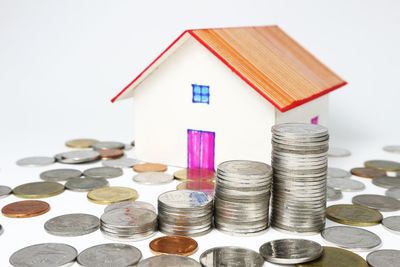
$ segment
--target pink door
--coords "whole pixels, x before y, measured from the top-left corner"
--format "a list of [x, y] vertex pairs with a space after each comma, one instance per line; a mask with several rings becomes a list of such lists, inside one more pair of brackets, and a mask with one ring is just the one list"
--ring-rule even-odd
[[215, 133], [211, 132], [196, 130], [188, 130], [188, 168], [197, 168], [214, 170], [214, 163], [215, 141]]

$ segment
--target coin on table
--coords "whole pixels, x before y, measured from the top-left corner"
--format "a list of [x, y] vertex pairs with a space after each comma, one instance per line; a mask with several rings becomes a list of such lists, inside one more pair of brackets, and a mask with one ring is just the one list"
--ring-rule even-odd
[[231, 246], [224, 247], [217, 247], [209, 249], [204, 252], [200, 256], [200, 261], [201, 265], [205, 267], [224, 266], [245, 266], [260, 267], [264, 265], [264, 260], [262, 256], [258, 253], [252, 250], [244, 248]]
[[396, 199], [400, 200], [400, 187], [395, 187], [388, 189], [385, 193], [385, 195]]
[[327, 178], [349, 178], [351, 177], [351, 173], [343, 169], [331, 167], [328, 167], [327, 172]]
[[123, 172], [121, 168], [109, 167], [94, 167], [96, 168], [91, 168], [84, 171], [83, 174], [85, 177], [92, 178], [105, 178], [105, 179], [118, 177], [123, 175]]
[[61, 184], [56, 182], [31, 182], [33, 183], [28, 183], [20, 185], [14, 188], [13, 191], [14, 195], [21, 198], [44, 198], [54, 196], [60, 194], [64, 191], [64, 185]]
[[334, 189], [328, 186], [327, 187], [327, 201], [333, 201], [340, 200], [343, 196], [342, 192], [340, 190]]
[[189, 257], [178, 255], [157, 255], [159, 256], [155, 256], [145, 259], [138, 264], [137, 267], [151, 267], [155, 266], [160, 267], [182, 266], [183, 267], [201, 267], [201, 265], [195, 260]]
[[326, 210], [326, 217], [331, 220], [339, 223], [344, 224], [358, 226], [370, 226], [379, 224], [382, 220], [382, 215], [379, 211], [362, 206], [358, 205], [346, 204], [340, 204], [336, 205], [329, 206]]
[[43, 201], [33, 200], [27, 200], [25, 201], [20, 201], [11, 203], [7, 205], [2, 208], [2, 212], [4, 216], [14, 218], [24, 218], [38, 216], [47, 212], [51, 209], [48, 203]]
[[84, 148], [91, 148], [91, 145], [98, 142], [98, 140], [94, 139], [90, 139], [82, 138], [80, 139], [74, 139], [70, 140], [65, 143], [66, 146], [72, 148], [77, 148], [81, 149]]
[[100, 220], [96, 216], [88, 214], [77, 213], [73, 214], [67, 214], [59, 216], [53, 218], [48, 220], [44, 225], [45, 230], [50, 234], [58, 236], [79, 236], [91, 233], [99, 229], [100, 224]]
[[61, 163], [72, 164], [84, 163], [94, 161], [98, 159], [99, 159], [100, 155], [98, 152], [90, 150], [73, 150], [75, 151], [71, 151], [60, 153], [55, 155], [56, 160]]
[[354, 175], [359, 177], [368, 178], [372, 178], [378, 176], [386, 176], [386, 172], [385, 171], [371, 168], [365, 168], [361, 167], [359, 168], [352, 168], [350, 172]]
[[108, 186], [109, 184], [107, 180], [103, 178], [76, 178], [70, 180], [65, 183], [65, 188], [72, 191], [83, 192], [91, 191], [91, 190]]
[[165, 172], [167, 169], [167, 165], [156, 163], [144, 163], [142, 164], [138, 164], [132, 167], [134, 171], [139, 173], [144, 172]]
[[104, 210], [105, 213], [114, 209], [124, 208], [126, 209], [127, 208], [131, 209], [132, 208], [138, 208], [147, 209], [156, 212], [156, 211], [155, 207], [151, 204], [147, 202], [139, 201], [135, 201], [129, 200], [131, 201], [123, 201], [114, 203], [107, 206]]
[[400, 145], [387, 145], [389, 146], [384, 146], [383, 149], [384, 151], [392, 153], [399, 153], [400, 155]]
[[331, 188], [345, 192], [351, 192], [362, 191], [365, 189], [365, 185], [361, 182], [356, 180], [351, 179], [339, 178], [329, 178], [331, 179], [327, 179], [327, 186], [331, 187]]
[[13, 253], [10, 258], [9, 261], [12, 266], [39, 267], [47, 267], [68, 266], [73, 264], [77, 256], [77, 250], [73, 247], [69, 245], [60, 243], [44, 243], [30, 246], [23, 248]]
[[12, 193], [12, 189], [10, 187], [6, 186], [0, 185], [0, 198], [3, 198], [11, 194]]
[[177, 185], [176, 189], [179, 190], [187, 190], [200, 191], [208, 194], [212, 196], [214, 195], [214, 191], [215, 183], [211, 181], [202, 180], [196, 181], [192, 180], [194, 181], [189, 181], [183, 182]]
[[399, 234], [400, 234], [400, 216], [391, 216], [383, 219], [382, 222], [383, 227], [394, 233]]
[[377, 186], [385, 188], [400, 187], [400, 177], [381, 176], [379, 177], [374, 177], [371, 182]]
[[335, 147], [329, 147], [328, 154], [329, 157], [346, 157], [351, 155], [351, 152], [348, 150], [343, 148]]
[[205, 169], [188, 168], [186, 169], [179, 170], [174, 173], [174, 178], [178, 180], [184, 181], [193, 180], [197, 181], [198, 180], [214, 180], [216, 176], [215, 172], [211, 170]]
[[105, 166], [109, 167], [126, 168], [130, 168], [138, 164], [141, 164], [142, 162], [136, 159], [131, 158], [127, 158], [123, 157], [124, 158], [106, 160], [102, 162], [102, 165]]
[[385, 171], [399, 171], [400, 169], [400, 163], [395, 161], [383, 160], [369, 160], [364, 163], [365, 167], [370, 168], [377, 169]]
[[361, 205], [364, 206], [381, 211], [395, 211], [400, 210], [400, 201], [391, 197], [384, 196], [380, 195], [370, 194], [364, 194], [362, 195], [358, 195], [353, 197], [352, 200], [353, 204]]
[[283, 264], [296, 264], [311, 261], [321, 256], [323, 250], [320, 244], [316, 242], [310, 240], [300, 239], [281, 239], [270, 241], [264, 244], [260, 247], [259, 251], [261, 255], [266, 261], [274, 263]]
[[16, 163], [18, 166], [27, 167], [35, 167], [46, 166], [54, 163], [55, 160], [54, 157], [47, 157], [39, 156], [35, 156], [33, 157], [29, 157], [18, 160]]
[[144, 172], [138, 174], [133, 177], [133, 180], [138, 183], [152, 185], [164, 184], [172, 182], [174, 179], [172, 175], [166, 173], [160, 172]]
[[123, 187], [102, 187], [104, 188], [100, 188], [89, 191], [87, 195], [88, 200], [94, 203], [101, 204], [111, 204], [117, 202], [129, 200], [135, 200], [139, 197], [137, 191], [131, 188]]
[[122, 150], [118, 149], [107, 149], [105, 150], [95, 150], [100, 154], [100, 158], [105, 159], [114, 159], [122, 157], [124, 154], [124, 152]]
[[135, 266], [140, 260], [142, 256], [141, 251], [137, 248], [133, 246], [125, 244], [115, 243], [105, 243], [107, 244], [102, 244], [91, 247], [84, 250], [78, 255], [77, 260], [78, 264], [82, 266], [94, 266], [98, 267], [121, 266]]
[[355, 227], [347, 226], [335, 226], [326, 228], [321, 232], [321, 236], [327, 241], [340, 247], [347, 249], [355, 250], [360, 251], [366, 251], [371, 250], [377, 247], [381, 244], [381, 239], [374, 233], [367, 230]]
[[101, 150], [118, 149], [124, 149], [126, 145], [120, 142], [110, 141], [99, 141], [101, 142], [94, 143], [91, 147], [95, 150]]
[[355, 267], [368, 267], [367, 263], [362, 257], [357, 254], [347, 250], [339, 248], [331, 247], [323, 247], [323, 253], [321, 257], [313, 261], [305, 263], [297, 264], [296, 267], [350, 267], [348, 266]]
[[198, 243], [193, 239], [189, 237], [185, 236], [171, 235], [166, 235], [168, 236], [163, 236], [155, 239], [150, 242], [149, 246], [152, 253], [156, 255], [167, 254], [176, 254], [184, 256], [188, 256], [193, 254], [197, 251], [198, 247]]
[[82, 173], [80, 170], [74, 169], [55, 169], [53, 170], [49, 170], [41, 173], [40, 176], [41, 179], [47, 181], [63, 181], [75, 178], [77, 178], [81, 177]]
[[369, 266], [374, 267], [389, 267], [387, 266], [394, 267], [400, 267], [400, 250], [385, 249], [383, 250], [377, 250], [372, 252], [367, 255], [366, 259]]

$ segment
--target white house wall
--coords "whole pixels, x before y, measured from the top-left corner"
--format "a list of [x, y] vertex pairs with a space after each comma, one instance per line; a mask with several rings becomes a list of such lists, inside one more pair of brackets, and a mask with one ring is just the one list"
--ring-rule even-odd
[[[270, 127], [274, 124], [275, 116], [274, 107], [243, 81], [209, 51], [191, 37], [183, 45], [168, 58], [140, 84], [134, 90], [134, 129], [136, 152], [138, 158], [144, 161], [165, 163], [169, 165], [187, 167], [187, 130], [190, 129], [215, 132], [215, 166], [224, 161], [234, 159], [244, 159], [270, 162], [271, 138]], [[192, 103], [192, 84], [206, 85], [210, 86], [210, 104], [198, 103]]]

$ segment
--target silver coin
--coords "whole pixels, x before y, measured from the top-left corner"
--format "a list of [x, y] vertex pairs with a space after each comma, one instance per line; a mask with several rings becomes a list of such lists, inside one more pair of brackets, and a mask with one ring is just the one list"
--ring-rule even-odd
[[96, 168], [91, 168], [84, 171], [83, 174], [85, 177], [90, 178], [105, 178], [105, 179], [118, 177], [123, 175], [123, 172], [121, 168], [109, 167], [94, 167]]
[[198, 262], [193, 259], [189, 257], [177, 255], [157, 255], [159, 256], [155, 256], [145, 259], [138, 264], [137, 267], [151, 267], [155, 266], [160, 267], [172, 267], [170, 266], [179, 267], [201, 267], [201, 266]]
[[267, 242], [260, 247], [259, 251], [261, 255], [266, 261], [274, 263], [283, 264], [297, 264], [306, 262], [311, 261], [321, 256], [323, 250], [320, 244], [310, 240], [300, 239], [281, 239]]
[[16, 163], [18, 166], [27, 167], [35, 167], [46, 166], [54, 163], [55, 160], [54, 157], [49, 157], [36, 156], [32, 157], [29, 157], [18, 160]]
[[362, 191], [365, 189], [365, 185], [363, 183], [356, 180], [351, 179], [337, 178], [332, 178], [327, 180], [327, 186], [345, 192], [351, 192]]
[[400, 267], [400, 250], [396, 250], [386, 249], [384, 250], [377, 250], [372, 252], [367, 255], [366, 259], [369, 266], [374, 267], [389, 267], [387, 266], [394, 267]]
[[12, 266], [25, 267], [48, 267], [65, 266], [69, 266], [73, 264], [77, 256], [77, 250], [71, 246], [66, 244], [58, 243], [44, 243], [42, 244], [38, 244], [26, 247], [19, 250], [12, 254], [9, 261]]
[[400, 153], [400, 145], [387, 145], [389, 146], [384, 146], [383, 149], [384, 151], [392, 153]]
[[315, 137], [322, 136], [326, 135], [328, 131], [326, 127], [319, 125], [310, 124], [302, 123], [281, 123], [283, 124], [278, 124], [273, 126], [272, 128], [272, 132], [278, 134], [286, 136], [298, 136]]
[[101, 150], [118, 149], [124, 149], [126, 145], [120, 142], [110, 141], [101, 141], [93, 144], [92, 143], [92, 148], [95, 150]]
[[100, 154], [96, 151], [88, 150], [72, 150], [74, 151], [70, 151], [61, 153], [55, 155], [56, 160], [61, 163], [74, 164], [89, 162], [94, 161], [100, 158]]
[[229, 246], [225, 247], [217, 247], [209, 249], [204, 252], [200, 255], [200, 262], [203, 267], [230, 266], [245, 266], [260, 267], [264, 265], [264, 260], [260, 254], [252, 250], [244, 248], [238, 247]]
[[329, 157], [347, 157], [351, 155], [351, 152], [348, 150], [343, 148], [335, 147], [329, 147], [328, 154]]
[[377, 186], [385, 188], [400, 187], [400, 177], [381, 176], [377, 176], [372, 179], [372, 183], [376, 185]]
[[122, 157], [124, 158], [106, 160], [102, 162], [102, 164], [103, 166], [121, 168], [130, 168], [138, 164], [143, 163], [140, 161], [132, 158], [128, 158]]
[[382, 220], [382, 225], [387, 229], [392, 232], [397, 233], [395, 234], [400, 234], [400, 216], [389, 216], [391, 217], [387, 217]]
[[396, 199], [400, 200], [400, 187], [395, 187], [388, 189], [385, 193], [385, 195]]
[[99, 228], [100, 224], [100, 220], [95, 216], [88, 214], [75, 213], [77, 214], [68, 214], [55, 217], [47, 221], [44, 226], [45, 230], [50, 234], [58, 236], [78, 236], [87, 234], [91, 233], [95, 231]]
[[327, 177], [330, 178], [350, 178], [352, 176], [351, 173], [343, 169], [337, 168], [329, 167], [327, 171]]
[[340, 200], [343, 196], [342, 192], [340, 190], [334, 189], [328, 186], [327, 189], [327, 193], [326, 195], [327, 201], [333, 201]]
[[158, 197], [158, 201], [163, 204], [170, 207], [177, 208], [192, 208], [206, 205], [212, 203], [212, 197], [209, 195], [203, 192], [194, 191], [190, 190], [172, 190], [174, 191], [169, 191], [162, 194]]
[[353, 204], [356, 204], [364, 206], [381, 211], [395, 211], [400, 210], [400, 201], [391, 197], [384, 196], [380, 195], [368, 194], [364, 194], [362, 195], [358, 195], [353, 197], [352, 200]]
[[167, 173], [157, 172], [144, 172], [136, 175], [133, 178], [134, 181], [143, 184], [154, 185], [169, 183], [173, 181], [174, 177], [171, 175]]
[[109, 184], [107, 180], [103, 178], [77, 178], [69, 180], [65, 184], [65, 186], [68, 190], [80, 192], [86, 192], [95, 189], [103, 187], [110, 185]]
[[0, 185], [0, 198], [6, 197], [7, 196], [11, 194], [12, 190], [10, 187], [6, 186]]
[[377, 247], [381, 244], [381, 239], [374, 233], [367, 230], [355, 227], [345, 226], [334, 226], [325, 229], [321, 232], [321, 236], [327, 241], [336, 245], [343, 248], [348, 249], [362, 251], [366, 251], [371, 250]]
[[77, 178], [81, 177], [82, 173], [80, 170], [72, 169], [56, 169], [52, 170], [49, 170], [41, 173], [40, 176], [41, 179], [47, 181], [55, 181], [55, 182], [59, 181], [63, 181], [75, 178]]
[[109, 205], [105, 207], [104, 211], [105, 213], [114, 209], [125, 208], [139, 208], [148, 209], [154, 212], [156, 212], [156, 211], [155, 207], [151, 204], [146, 202], [138, 201], [123, 201], [121, 202], [117, 202]]
[[78, 264], [85, 266], [107, 267], [114, 266], [132, 266], [138, 263], [142, 256], [140, 250], [133, 246], [125, 244], [115, 243], [108, 243], [91, 247], [84, 250], [78, 255], [77, 260]]

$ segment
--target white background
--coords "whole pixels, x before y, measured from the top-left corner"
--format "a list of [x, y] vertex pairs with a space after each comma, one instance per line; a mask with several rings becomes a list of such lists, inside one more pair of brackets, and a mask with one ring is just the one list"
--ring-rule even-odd
[[[399, 104], [400, 93], [398, 79], [400, 71], [400, 3], [396, 1], [355, 1], [351, 0], [329, 1], [312, 0], [294, 1], [115, 1], [94, 0], [44, 1], [0, 0], [0, 183], [13, 187], [26, 182], [38, 181], [39, 172], [60, 166], [55, 165], [45, 168], [24, 169], [15, 165], [16, 159], [33, 155], [50, 155], [67, 150], [63, 144], [68, 139], [82, 137], [129, 142], [134, 139], [132, 124], [132, 99], [112, 104], [110, 100], [177, 37], [186, 28], [196, 28], [277, 24], [285, 31], [347, 81], [349, 85], [330, 94], [330, 129], [332, 144], [349, 148], [353, 153], [353, 157], [331, 160], [329, 165], [348, 169], [361, 165], [366, 159], [379, 158], [398, 160], [400, 156], [382, 152], [381, 147], [388, 144], [399, 144]], [[92, 245], [109, 242], [98, 232], [82, 237], [66, 238], [54, 237], [44, 232], [43, 223], [54, 216], [74, 212], [88, 212], [100, 217], [103, 207], [88, 202], [84, 193], [66, 192], [61, 195], [46, 199], [52, 208], [49, 213], [35, 218], [23, 219], [10, 219], [0, 215], [0, 222], [6, 230], [0, 237], [0, 266], [6, 266], [11, 253], [27, 245], [44, 242], [63, 242], [73, 245], [80, 251]], [[289, 236], [270, 230], [265, 235], [253, 238], [234, 238], [215, 231], [197, 239], [201, 248], [193, 257], [197, 259], [204, 250], [219, 245], [241, 245], [257, 250], [260, 245], [268, 240]], [[160, 187], [140, 186], [131, 181], [133, 171], [125, 170], [124, 176], [110, 181], [112, 185], [132, 186], [139, 191], [140, 199], [155, 204], [159, 193], [175, 187], [177, 182]], [[384, 230], [380, 225], [367, 228], [381, 235], [384, 248], [399, 248], [399, 237]], [[151, 255], [147, 247], [150, 240], [131, 243], [140, 248], [145, 258]], [[368, 191], [381, 193], [385, 191], [374, 186], [367, 180], [358, 178], [368, 186]], [[20, 199], [10, 196], [0, 200], [0, 207]], [[356, 193], [346, 193], [344, 199], [334, 203], [349, 203]], [[325, 245], [320, 236], [309, 237]], [[400, 215], [400, 211], [383, 215]]]

